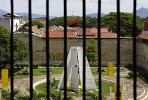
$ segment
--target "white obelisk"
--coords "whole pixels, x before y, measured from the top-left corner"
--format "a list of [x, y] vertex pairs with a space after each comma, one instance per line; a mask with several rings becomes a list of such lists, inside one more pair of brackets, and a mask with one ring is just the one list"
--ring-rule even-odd
[[[78, 91], [78, 80], [79, 82], [78, 75], [81, 75], [80, 76], [81, 87], [84, 88], [82, 87], [83, 85], [83, 48], [81, 47], [71, 47], [69, 53], [67, 60], [67, 78], [68, 82], [72, 82], [67, 84], [71, 84], [72, 88], [72, 90], [76, 91], [77, 93]], [[86, 69], [86, 89], [97, 89], [97, 87], [95, 83], [95, 80], [93, 76], [88, 62], [87, 57], [86, 58], [86, 67], [85, 65]], [[63, 70], [62, 76], [57, 89], [64, 89], [64, 72]], [[78, 66], [79, 68], [79, 74], [78, 73]]]

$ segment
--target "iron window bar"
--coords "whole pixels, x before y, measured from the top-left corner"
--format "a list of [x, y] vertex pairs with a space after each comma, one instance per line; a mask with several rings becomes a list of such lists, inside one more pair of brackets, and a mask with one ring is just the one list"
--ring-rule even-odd
[[117, 93], [116, 91], [117, 100], [120, 100], [120, 94], [121, 96], [120, 90], [121, 86], [120, 88], [120, 0], [117, 0]]
[[67, 0], [64, 0], [64, 100], [67, 100]]
[[[137, 69], [136, 60], [137, 62], [136, 53], [136, 29], [136, 6], [137, 2], [138, 1], [134, 0], [133, 5], [133, 71], [134, 75], [133, 86], [133, 94], [134, 100], [136, 100], [137, 92], [137, 76], [136, 71], [137, 73]], [[33, 67], [32, 69], [33, 62], [33, 58], [32, 35], [32, 4], [31, 0], [28, 0], [29, 10], [28, 8], [29, 24], [29, 43], [30, 69], [30, 100], [34, 99], [33, 98]], [[67, 100], [67, 0], [64, 0], [64, 100]], [[121, 99], [120, 98], [120, 0], [117, 0], [117, 95], [117, 100]], [[13, 17], [14, 11], [14, 4], [13, 0], [11, 0], [10, 4], [11, 10], [11, 25], [10, 44], [10, 52], [11, 58], [10, 63], [11, 69], [10, 67], [11, 73], [11, 82], [10, 80], [11, 88], [11, 92], [10, 94], [11, 100], [14, 100], [14, 61], [13, 56], [14, 58], [13, 49], [13, 21], [14, 15]], [[86, 95], [85, 91], [86, 93], [86, 71], [85, 73], [86, 67], [85, 69], [86, 61], [85, 57], [86, 51], [86, 4], [85, 0], [82, 2], [83, 14], [83, 56], [83, 100], [85, 100]], [[46, 63], [47, 67], [46, 71], [47, 75], [47, 100], [49, 100], [50, 96], [50, 85], [49, 77], [50, 79], [49, 66], [49, 30], [48, 32], [49, 24], [48, 20], [49, 14], [49, 0], [46, 0]], [[98, 55], [99, 61], [98, 59], [98, 64], [99, 76], [98, 74], [99, 80], [99, 99], [101, 100], [102, 98], [102, 92], [101, 73], [101, 32], [100, 33], [101, 26], [100, 21], [101, 23], [101, 0], [98, 0]]]
[[137, 71], [137, 67], [136, 62], [137, 61], [136, 54], [137, 56], [136, 50], [137, 52], [136, 47], [136, 29], [137, 31], [136, 26], [136, 10], [137, 6], [136, 8], [137, 2], [137, 0], [134, 0], [133, 3], [133, 74], [134, 78], [133, 83], [133, 96], [134, 100], [136, 100], [137, 94], [137, 82], [136, 84], [137, 80], [137, 73], [136, 75]]
[[49, 82], [50, 77], [50, 73], [48, 72], [50, 72], [49, 67], [49, 51], [50, 53], [49, 48], [49, 19], [48, 21], [49, 17], [49, 0], [46, 0], [46, 65], [47, 69], [46, 67], [46, 72], [47, 76], [46, 74], [47, 82], [46, 81], [47, 84], [46, 85], [47, 89], [46, 87], [47, 91], [46, 89], [47, 95], [46, 93], [47, 97], [47, 100], [51, 99], [50, 98], [50, 80]]
[[34, 99], [33, 98], [33, 67], [32, 69], [33, 61], [33, 56], [32, 52], [33, 54], [32, 40], [32, 0], [29, 0], [28, 3], [29, 7], [28, 11], [29, 9], [28, 13], [29, 19], [29, 53], [30, 63], [29, 61], [30, 65], [30, 100]]
[[85, 96], [86, 98], [86, 56], [85, 58], [86, 52], [86, 0], [83, 0], [82, 3], [83, 17], [82, 16], [83, 26], [83, 35], [84, 33], [83, 38], [83, 100], [86, 100]]
[[13, 29], [14, 19], [13, 21], [14, 15], [13, 17], [14, 13], [14, 1], [12, 0], [10, 0], [11, 16], [11, 28], [10, 41], [10, 58], [11, 56], [10, 65], [11, 69], [10, 67], [11, 73], [11, 82], [10, 80], [11, 88], [11, 93], [10, 94], [11, 100], [14, 100], [14, 73], [13, 75], [14, 71], [14, 59], [13, 46]]
[[102, 86], [101, 73], [101, 61], [102, 61], [101, 57], [102, 59], [101, 54], [101, 0], [98, 0], [98, 36], [97, 40], [98, 44], [98, 69], [99, 73], [98, 76], [99, 80], [98, 78], [99, 82], [98, 80], [99, 95], [99, 100], [102, 100]]

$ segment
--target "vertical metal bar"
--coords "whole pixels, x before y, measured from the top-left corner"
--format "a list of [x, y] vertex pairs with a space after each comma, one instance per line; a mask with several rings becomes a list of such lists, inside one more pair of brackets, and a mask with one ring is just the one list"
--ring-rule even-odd
[[67, 0], [64, 0], [64, 100], [67, 100]]
[[13, 17], [14, 13], [14, 1], [12, 0], [10, 0], [11, 4], [10, 2], [11, 10], [11, 28], [10, 41], [10, 50], [11, 58], [10, 62], [11, 70], [11, 82], [10, 80], [11, 84], [11, 95], [10, 93], [11, 100], [14, 100], [14, 73], [13, 75], [14, 71], [14, 67], [13, 69], [14, 65], [13, 67], [14, 61], [13, 57], [14, 59], [13, 49], [13, 24], [14, 24], [13, 20], [14, 16]]
[[83, 16], [83, 20], [82, 18], [83, 22], [83, 100], [87, 99], [85, 98], [86, 96], [86, 56], [85, 58], [86, 52], [86, 0], [83, 0], [82, 2]]
[[33, 61], [33, 56], [32, 52], [33, 54], [32, 40], [32, 11], [31, 7], [32, 5], [32, 1], [30, 0], [28, 1], [29, 5], [28, 3], [29, 7], [29, 12], [28, 10], [29, 14], [29, 48], [30, 62], [30, 100], [34, 99], [33, 98], [33, 67], [32, 69]]
[[99, 77], [98, 75], [99, 81], [98, 80], [99, 87], [99, 100], [102, 100], [102, 87], [101, 74], [101, 0], [98, 0], [98, 39], [97, 37], [98, 43], [98, 65]]
[[137, 78], [137, 74], [136, 76], [137, 69], [136, 60], [137, 62], [136, 58], [136, 54], [137, 56], [136, 51], [136, 7], [137, 3], [136, 0], [134, 0], [133, 5], [133, 72], [134, 76], [133, 85], [134, 89], [133, 87], [133, 94], [134, 100], [136, 100], [137, 94], [137, 82], [136, 84]]
[[116, 93], [117, 97], [117, 100], [120, 100], [120, 0], [117, 0], [117, 95]]
[[46, 0], [46, 63], [47, 69], [46, 70], [47, 76], [46, 74], [47, 78], [46, 76], [47, 80], [47, 85], [46, 83], [47, 89], [47, 100], [51, 99], [50, 98], [50, 84], [49, 77], [50, 79], [49, 66], [49, 19], [48, 21], [49, 17], [49, 0]]

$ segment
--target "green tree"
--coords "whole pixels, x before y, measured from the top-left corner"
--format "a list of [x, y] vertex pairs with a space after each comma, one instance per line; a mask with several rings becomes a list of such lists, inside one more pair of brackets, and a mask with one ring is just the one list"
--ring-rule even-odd
[[97, 60], [97, 49], [95, 45], [95, 41], [91, 40], [88, 44], [86, 51], [86, 55], [88, 60], [91, 64], [93, 67], [93, 63]]
[[[132, 36], [133, 19], [133, 15], [130, 13], [121, 12], [120, 15], [120, 22], [121, 28], [120, 26], [121, 32], [121, 36], [127, 37], [128, 36]], [[108, 27], [110, 31], [115, 32], [116, 34], [117, 30], [117, 13], [115, 12], [111, 12], [113, 13], [110, 13], [102, 17], [101, 21], [102, 23], [101, 22], [102, 27]], [[137, 30], [136, 34], [139, 34], [141, 32], [141, 28], [142, 20], [141, 18], [137, 16], [136, 19], [137, 23], [136, 27], [137, 25]]]
[[64, 25], [64, 21], [63, 17], [56, 17], [56, 18], [49, 20], [49, 24], [50, 26], [54, 25], [59, 26], [63, 26]]
[[[44, 23], [43, 25], [42, 23], [35, 20], [32, 21], [32, 26], [37, 25], [38, 28], [43, 28], [44, 27]], [[22, 27], [28, 27], [29, 25], [29, 23], [25, 23]]]
[[143, 22], [148, 22], [148, 17], [144, 18], [143, 17]]
[[97, 18], [96, 17], [92, 18], [87, 16], [86, 19], [86, 27], [97, 27]]
[[51, 60], [55, 60], [56, 58], [56, 52], [55, 51], [51, 51], [49, 54], [49, 59]]
[[[49, 22], [50, 26], [54, 25], [59, 26], [64, 26], [64, 18], [62, 17], [56, 17], [56, 18], [49, 20]], [[95, 26], [96, 28], [97, 24], [97, 18], [86, 17], [86, 27], [90, 27]], [[75, 19], [78, 19], [78, 24], [77, 25], [78, 27], [82, 27], [82, 17], [78, 16], [67, 16], [67, 24]]]
[[[1, 43], [0, 48], [0, 58], [1, 62], [0, 63], [0, 67], [5, 64], [9, 64], [11, 59], [10, 58], [10, 35], [9, 31], [5, 28], [6, 27], [0, 26], [0, 45]], [[21, 61], [28, 53], [27, 49], [28, 50], [25, 44], [17, 39], [14, 39], [13, 49], [14, 57], [14, 61]]]

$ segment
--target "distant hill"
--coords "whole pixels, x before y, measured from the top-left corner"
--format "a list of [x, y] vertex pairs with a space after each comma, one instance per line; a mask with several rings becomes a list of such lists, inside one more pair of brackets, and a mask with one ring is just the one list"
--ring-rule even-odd
[[141, 18], [145, 18], [148, 17], [148, 9], [143, 7], [141, 7], [141, 8], [137, 10], [137, 15], [141, 17]]
[[8, 13], [8, 12], [0, 9], [0, 16], [1, 16]]
[[[93, 13], [91, 14], [87, 14], [87, 16], [92, 17], [98, 17], [97, 13]], [[104, 13], [101, 13], [101, 17], [105, 15]]]
[[[32, 18], [37, 18], [46, 17], [46, 15], [34, 14], [32, 14]], [[14, 13], [20, 16], [28, 16], [28, 13]], [[49, 16], [49, 19], [51, 19], [55, 18], [55, 16]]]
[[[137, 12], [137, 16], [142, 17], [140, 18], [144, 18], [148, 17], [148, 8], [147, 8], [142, 7], [138, 9]], [[97, 13], [92, 13], [94, 14], [87, 14], [87, 16], [93, 17], [97, 17]], [[101, 16], [104, 16], [106, 14], [102, 13], [101, 12]]]
[[[142, 18], [144, 18], [148, 17], [148, 8], [146, 8], [142, 7], [137, 10], [137, 15]], [[35, 18], [46, 17], [46, 15], [34, 14], [32, 14], [32, 18]], [[5, 14], [8, 13], [8, 12], [1, 9], [0, 10], [0, 16]], [[93, 13], [91, 14], [87, 14], [87, 16], [92, 17], [97, 17], [97, 13]], [[28, 13], [16, 13], [17, 15], [24, 16], [28, 16]], [[49, 19], [51, 19], [55, 18], [55, 16], [49, 16]], [[101, 16], [104, 16], [106, 14], [102, 13], [101, 12]]]

